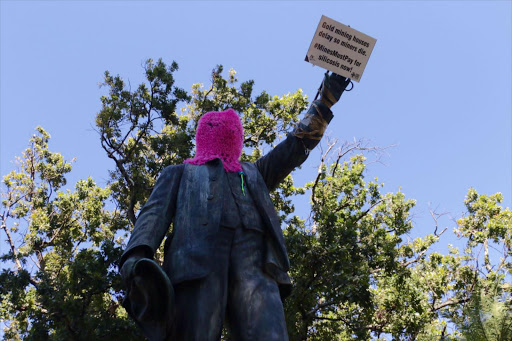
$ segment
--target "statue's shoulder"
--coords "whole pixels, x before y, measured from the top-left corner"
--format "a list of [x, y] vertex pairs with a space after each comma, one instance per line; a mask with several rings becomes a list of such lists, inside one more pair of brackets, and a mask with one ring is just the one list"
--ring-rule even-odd
[[261, 175], [256, 164], [254, 163], [246, 162], [242, 162], [241, 164], [244, 172], [248, 178], [254, 181], [255, 180], [259, 177], [261, 176]]
[[181, 175], [182, 175], [186, 165], [184, 164], [180, 164], [176, 165], [170, 165], [165, 167], [162, 171], [160, 175], [160, 176], [175, 177], [181, 177]]
[[255, 163], [247, 162], [241, 162], [242, 168], [245, 171], [243, 172], [250, 171], [257, 171], [257, 167]]

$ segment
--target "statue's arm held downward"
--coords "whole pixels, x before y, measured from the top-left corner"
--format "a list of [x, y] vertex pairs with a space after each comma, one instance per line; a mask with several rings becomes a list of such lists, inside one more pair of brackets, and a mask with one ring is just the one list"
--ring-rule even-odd
[[183, 169], [182, 165], [166, 167], [160, 175], [148, 200], [141, 210], [132, 233], [126, 249], [122, 256], [119, 264], [122, 276], [125, 280], [130, 277], [131, 265], [141, 258], [153, 258], [153, 256], [165, 236], [174, 217], [176, 206], [176, 199]]

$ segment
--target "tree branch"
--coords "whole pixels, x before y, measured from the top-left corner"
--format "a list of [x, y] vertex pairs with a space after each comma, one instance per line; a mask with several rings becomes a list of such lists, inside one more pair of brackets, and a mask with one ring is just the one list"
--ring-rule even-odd
[[312, 188], [311, 200], [312, 200], [314, 206], [318, 205], [316, 200], [315, 195], [316, 188], [320, 180], [320, 178], [322, 174], [322, 169], [325, 163], [327, 156], [333, 147], [336, 145], [337, 141], [335, 140], [333, 143], [329, 143], [327, 151], [323, 154], [321, 160], [320, 164], [318, 168], [317, 176], [313, 185]]
[[[10, 215], [8, 209], [8, 211], [1, 215], [2, 222], [1, 227], [5, 232], [7, 236], [7, 240], [14, 257], [16, 265], [18, 272], [22, 271], [23, 269], [21, 262], [19, 258], [19, 254], [17, 249], [12, 238], [9, 230], [7, 226], [6, 221], [7, 219]], [[29, 281], [36, 289], [39, 283], [31, 276], [30, 275], [29, 280]]]
[[[424, 256], [428, 250], [428, 248], [419, 253], [417, 257], [406, 262], [402, 262], [402, 266], [406, 267], [417, 262], [424, 257]], [[435, 235], [439, 238], [448, 228], [446, 227], [438, 234]], [[437, 230], [437, 227], [436, 228]]]
[[447, 300], [446, 301], [436, 305], [434, 305], [434, 311], [440, 310], [441, 309], [445, 307], [459, 304], [468, 302], [470, 298], [468, 296], [467, 298], [463, 298], [459, 299], [451, 298]]

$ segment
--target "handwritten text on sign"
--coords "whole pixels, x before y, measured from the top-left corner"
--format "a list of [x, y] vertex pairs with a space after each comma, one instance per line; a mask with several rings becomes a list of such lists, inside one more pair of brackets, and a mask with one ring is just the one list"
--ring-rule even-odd
[[314, 37], [310, 46], [306, 57], [306, 61], [353, 80], [359, 82], [376, 42], [375, 39], [325, 16], [322, 16]]

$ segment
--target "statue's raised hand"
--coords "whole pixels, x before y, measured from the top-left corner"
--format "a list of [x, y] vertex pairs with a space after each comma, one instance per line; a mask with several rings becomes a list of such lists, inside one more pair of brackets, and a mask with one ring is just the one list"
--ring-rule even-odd
[[350, 79], [339, 75], [334, 73], [325, 75], [320, 91], [321, 96], [320, 99], [322, 102], [330, 108], [336, 103], [338, 102], [343, 92], [346, 88], [349, 83], [350, 83]]

